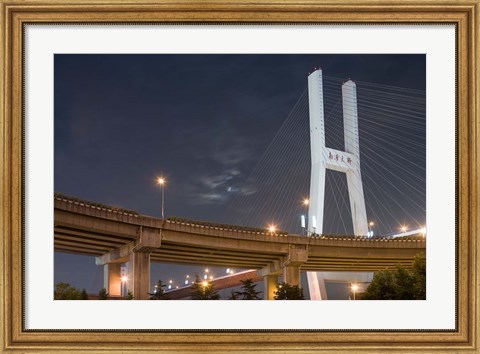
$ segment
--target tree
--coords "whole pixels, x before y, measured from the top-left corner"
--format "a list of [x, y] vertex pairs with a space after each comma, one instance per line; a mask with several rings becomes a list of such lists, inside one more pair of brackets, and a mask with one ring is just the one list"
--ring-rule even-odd
[[303, 288], [302, 288], [297, 285], [293, 285], [283, 282], [278, 284], [277, 285], [277, 290], [274, 292], [275, 296], [274, 295], [274, 300], [304, 300], [305, 298], [303, 291]]
[[107, 300], [109, 294], [108, 293], [106, 289], [104, 288], [102, 288], [99, 292], [99, 300]]
[[196, 281], [192, 284], [191, 291], [190, 295], [192, 300], [219, 300], [220, 296], [214, 288], [213, 283], [206, 281], [201, 281], [198, 274], [196, 274]]
[[388, 270], [376, 272], [373, 279], [363, 294], [357, 294], [357, 299], [367, 300], [371, 300], [375, 299], [379, 300], [394, 299], [396, 298], [396, 288], [395, 284], [394, 273]]
[[163, 288], [166, 287], [166, 284], [163, 284], [162, 280], [158, 280], [157, 284], [155, 286], [155, 290], [153, 293], [149, 293], [150, 297], [150, 300], [169, 300], [170, 298]]
[[415, 281], [414, 284], [414, 295], [416, 299], [421, 300], [426, 300], [426, 258], [420, 255], [416, 255], [414, 259], [413, 266], [413, 272]]
[[79, 290], [74, 287], [70, 286], [70, 284], [68, 283], [60, 282], [55, 285], [54, 294], [54, 299], [57, 300], [81, 300], [82, 298], [82, 294]]
[[128, 289], [127, 296], [126, 295], [125, 300], [133, 300], [134, 298], [134, 297], [131, 291], [129, 290]]
[[259, 291], [256, 291], [255, 288], [257, 284], [254, 283], [252, 279], [247, 279], [245, 280], [241, 280], [242, 286], [242, 290], [244, 291], [239, 291], [235, 292], [236, 297], [240, 297], [240, 299], [245, 300], [262, 300], [261, 296], [258, 296], [263, 292]]
[[418, 255], [414, 258], [412, 270], [407, 269], [401, 265], [397, 265], [396, 270], [385, 270], [375, 273], [373, 280], [361, 296], [362, 300], [422, 300], [426, 299], [426, 261], [424, 256]]
[[84, 300], [89, 300], [88, 294], [87, 293], [85, 289], [83, 289], [81, 293], [81, 299]]
[[231, 295], [229, 296], [228, 300], [237, 300], [237, 296], [236, 292], [232, 289], [231, 291]]

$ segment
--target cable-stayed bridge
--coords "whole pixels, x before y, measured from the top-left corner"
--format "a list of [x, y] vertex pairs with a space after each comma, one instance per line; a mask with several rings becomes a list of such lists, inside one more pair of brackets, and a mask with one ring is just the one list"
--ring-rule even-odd
[[[245, 225], [265, 225], [265, 216], [269, 218], [270, 227], [301, 231], [305, 234], [347, 234], [373, 237], [374, 229], [381, 234], [407, 233], [407, 222], [419, 232], [425, 233], [425, 150], [425, 98], [423, 92], [354, 82], [350, 79], [344, 80], [324, 76], [321, 68], [316, 68], [308, 77], [308, 89], [301, 96], [272, 143], [225, 214], [227, 220]], [[307, 273], [311, 298], [318, 299], [327, 297], [321, 274]], [[297, 210], [303, 203], [304, 211]]]
[[[367, 217], [374, 235], [394, 235], [411, 230], [424, 228], [426, 217], [426, 118], [425, 92], [416, 90], [359, 82], [355, 82], [357, 87], [358, 123], [358, 132], [361, 160], [361, 170]], [[222, 217], [222, 221], [234, 224], [262, 227], [272, 224], [280, 229], [302, 234], [301, 215], [308, 215], [308, 206], [302, 202], [310, 196], [311, 158], [309, 108], [309, 96], [306, 88], [243, 186], [241, 186]], [[325, 177], [325, 203], [323, 232], [329, 234], [354, 235], [346, 176], [338, 171], [327, 170]], [[342, 101], [342, 84], [348, 80], [323, 75], [323, 88], [325, 124], [325, 141], [328, 148], [343, 151], [345, 146]]]
[[[414, 254], [425, 252], [425, 149], [425, 92], [323, 76], [317, 68], [309, 77], [309, 84], [246, 181], [240, 186], [229, 187], [234, 197], [218, 223], [210, 224], [186, 220], [167, 220], [149, 219], [134, 213], [124, 222], [125, 213], [108, 206], [94, 208], [95, 203], [59, 196], [55, 196], [55, 248], [59, 251], [96, 255], [98, 264], [105, 265], [105, 285], [112, 295], [120, 290], [120, 264], [127, 263], [135, 297], [142, 298], [149, 292], [149, 261], [189, 264], [205, 264], [257, 269], [265, 278], [266, 295], [270, 294], [277, 277], [281, 273], [287, 282], [300, 283], [300, 271], [374, 271], [394, 266], [400, 262], [409, 267]], [[309, 276], [309, 282], [317, 283], [321, 275]], [[412, 239], [394, 237], [411, 234], [419, 236]], [[316, 290], [310, 286], [310, 294]]]

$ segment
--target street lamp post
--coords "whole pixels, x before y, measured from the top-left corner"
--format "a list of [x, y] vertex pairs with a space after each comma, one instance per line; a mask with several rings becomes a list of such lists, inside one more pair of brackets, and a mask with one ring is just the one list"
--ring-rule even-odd
[[369, 228], [368, 233], [368, 237], [372, 237], [373, 235], [373, 226], [375, 225], [373, 221], [370, 221], [368, 224]]
[[[302, 234], [304, 234], [308, 235], [307, 224], [307, 218], [306, 216], [302, 214], [301, 217], [301, 222]], [[307, 212], [308, 214], [309, 200], [308, 198], [304, 198], [302, 202], [302, 204], [307, 210]]]
[[353, 292], [353, 300], [356, 300], [356, 291], [358, 290], [358, 286], [357, 284], [353, 284], [352, 283], [351, 288]]
[[126, 296], [128, 293], [127, 286], [128, 277], [126, 275], [122, 275], [121, 278], [121, 286], [120, 295], [122, 296]]
[[161, 186], [162, 190], [162, 197], [161, 214], [163, 220], [164, 218], [164, 188], [166, 181], [164, 177], [158, 177], [157, 180], [157, 184], [159, 184]]

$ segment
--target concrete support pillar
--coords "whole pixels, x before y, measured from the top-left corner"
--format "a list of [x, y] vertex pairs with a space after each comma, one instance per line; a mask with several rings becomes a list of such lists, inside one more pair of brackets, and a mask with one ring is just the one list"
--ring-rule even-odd
[[295, 285], [300, 286], [300, 266], [296, 265], [288, 265], [290, 266], [285, 266], [283, 269], [283, 276], [284, 282], [289, 284], [291, 285]]
[[276, 274], [268, 274], [263, 277], [264, 281], [264, 300], [274, 300], [275, 293], [277, 284], [278, 278]]
[[289, 251], [288, 255], [284, 260], [282, 269], [284, 282], [293, 285], [301, 286], [300, 281], [300, 269], [303, 263], [305, 263], [308, 259], [308, 246], [299, 246], [289, 245]]
[[[96, 257], [96, 265], [105, 265], [105, 284], [109, 284], [108, 288], [111, 295], [121, 295], [126, 296], [125, 289], [130, 290], [136, 300], [149, 299], [150, 285], [150, 253], [161, 246], [161, 234], [160, 229], [140, 226], [138, 230], [139, 237], [135, 240], [131, 242], [100, 256]], [[124, 294], [122, 294], [122, 285], [120, 279], [121, 263], [127, 263], [127, 279], [124, 285]], [[115, 274], [108, 270], [115, 270]]]
[[104, 287], [111, 296], [121, 296], [121, 274], [120, 276], [121, 264], [119, 263], [108, 263], [104, 265]]
[[149, 300], [150, 284], [150, 253], [137, 252], [133, 252], [129, 255], [128, 270], [129, 277], [128, 282], [128, 288], [132, 293], [135, 300]]

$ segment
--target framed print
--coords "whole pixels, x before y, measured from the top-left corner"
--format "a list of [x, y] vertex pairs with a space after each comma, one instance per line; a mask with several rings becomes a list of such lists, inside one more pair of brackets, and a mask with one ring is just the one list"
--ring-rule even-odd
[[55, 2], [2, 0], [2, 156], [2, 270], [1, 275], [2, 351], [210, 352], [385, 352], [478, 352], [478, 101], [478, 1], [443, 3], [420, 1], [389, 5], [373, 2], [259, 2], [235, 4], [227, 1], [209, 2]]

